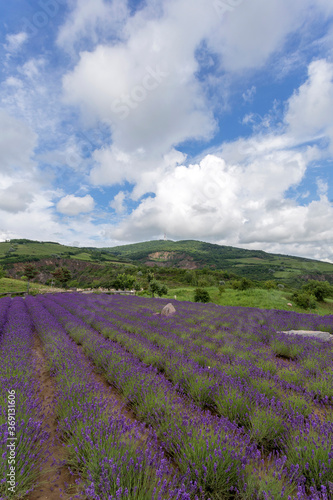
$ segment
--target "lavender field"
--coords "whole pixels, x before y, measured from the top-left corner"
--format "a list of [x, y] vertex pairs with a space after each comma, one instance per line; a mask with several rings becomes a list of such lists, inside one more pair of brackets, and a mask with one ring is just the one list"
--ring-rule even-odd
[[[333, 316], [320, 316], [287, 312], [172, 301], [177, 312], [168, 318], [158, 314], [167, 301], [129, 296], [88, 295], [63, 293], [25, 298], [0, 299], [0, 364], [1, 368], [0, 461], [0, 499], [52, 500], [76, 498], [96, 500], [130, 499], [135, 500], [196, 500], [333, 499], [333, 343], [283, 334], [284, 330], [301, 329], [333, 332]], [[15, 401], [15, 412], [8, 411]]]

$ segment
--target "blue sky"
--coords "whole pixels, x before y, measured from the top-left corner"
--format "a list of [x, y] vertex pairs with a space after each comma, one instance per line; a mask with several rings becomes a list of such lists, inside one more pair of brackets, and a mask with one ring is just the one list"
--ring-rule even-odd
[[191, 239], [333, 261], [333, 5], [331, 0], [226, 0], [129, 0], [18, 0], [0, 4], [0, 241], [12, 238], [29, 238], [77, 245], [102, 247], [161, 238], [165, 232], [170, 240]]

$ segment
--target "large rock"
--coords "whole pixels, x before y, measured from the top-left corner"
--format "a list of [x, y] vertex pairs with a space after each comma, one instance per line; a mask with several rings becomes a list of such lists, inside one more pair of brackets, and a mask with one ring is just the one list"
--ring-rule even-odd
[[171, 303], [169, 303], [162, 309], [161, 314], [163, 316], [169, 316], [175, 313], [177, 311]]
[[325, 341], [333, 341], [333, 335], [327, 332], [317, 331], [294, 330], [293, 330], [289, 330], [291, 331], [284, 331], [283, 333], [290, 335], [300, 335], [304, 337], [313, 338], [311, 337], [316, 338]]

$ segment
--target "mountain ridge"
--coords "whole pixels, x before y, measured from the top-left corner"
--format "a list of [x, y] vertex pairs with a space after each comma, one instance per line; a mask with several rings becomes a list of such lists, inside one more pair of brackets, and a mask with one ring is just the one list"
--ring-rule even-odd
[[293, 284], [303, 282], [309, 279], [326, 279], [333, 284], [333, 264], [313, 259], [286, 255], [269, 253], [262, 250], [252, 250], [193, 240], [174, 241], [170, 240], [155, 240], [112, 247], [97, 248], [93, 247], [74, 247], [51, 242], [40, 242], [24, 239], [16, 239], [0, 243], [0, 263], [7, 268], [19, 262], [28, 262], [50, 259], [55, 263], [65, 258], [107, 265], [131, 264], [137, 266], [142, 266], [164, 268], [176, 268], [190, 271], [203, 269], [231, 272], [252, 279], [261, 281], [273, 279], [278, 282]]

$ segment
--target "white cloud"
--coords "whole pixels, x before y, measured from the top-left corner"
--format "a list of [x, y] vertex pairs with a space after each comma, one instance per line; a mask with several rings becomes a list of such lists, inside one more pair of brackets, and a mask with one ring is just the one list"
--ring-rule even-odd
[[[206, 82], [200, 82], [196, 76], [200, 66], [200, 59], [197, 55], [203, 41], [221, 60], [221, 69], [230, 72], [261, 67], [271, 55], [282, 50], [288, 35], [304, 23], [309, 9], [304, 9], [304, 0], [296, 0], [291, 4], [286, 0], [241, 2], [222, 18], [218, 16], [214, 2], [196, 1], [196, 8], [192, 9], [187, 0], [172, 0], [168, 2], [156, 2], [151, 0], [138, 12], [123, 24], [120, 38], [101, 43], [93, 50], [80, 52], [80, 58], [74, 69], [64, 76], [63, 85], [65, 102], [80, 107], [85, 121], [90, 125], [101, 121], [109, 124], [112, 135], [112, 144], [104, 147], [94, 155], [96, 162], [91, 175], [92, 183], [101, 185], [120, 182], [125, 179], [133, 181], [138, 175], [150, 170], [153, 163], [158, 167], [162, 157], [179, 144], [187, 140], [208, 140], [216, 130], [213, 103], [208, 100]], [[74, 12], [78, 25], [72, 32], [77, 36], [81, 35], [91, 8], [90, 0], [77, 4]], [[93, 25], [104, 8], [116, 8], [116, 3], [105, 4], [100, 0], [96, 8], [96, 16], [91, 17]], [[210, 79], [213, 91], [223, 93], [223, 89], [216, 89], [221, 83], [216, 73], [214, 79]], [[244, 96], [245, 101], [252, 99], [256, 89], [253, 85]], [[319, 13], [327, 4], [313, 8]], [[63, 29], [69, 33], [71, 25], [67, 23]], [[266, 117], [266, 126], [271, 127], [270, 118]]]
[[146, 192], [151, 191], [154, 186], [155, 181], [162, 175], [165, 170], [171, 169], [185, 161], [185, 155], [173, 149], [168, 154], [161, 156], [151, 154], [149, 157], [144, 149], [139, 149], [132, 153], [126, 153], [113, 146], [104, 148], [100, 150], [96, 150], [93, 156], [96, 164], [91, 171], [90, 178], [93, 184], [98, 185], [110, 185], [124, 182], [126, 180], [130, 182], [136, 183], [135, 193], [136, 197], [140, 197]]
[[76, 0], [72, 11], [65, 23], [60, 29], [57, 40], [58, 44], [67, 51], [71, 52], [76, 44], [80, 45], [84, 39], [96, 44], [103, 36], [109, 37], [116, 34], [118, 30], [122, 25], [128, 13], [126, 3], [122, 0], [112, 0], [110, 3], [103, 0]]
[[15, 77], [11, 77], [13, 76], [9, 77], [5, 80], [5, 84], [9, 86], [10, 87], [22, 88], [23, 84], [22, 85], [22, 81]]
[[297, 139], [306, 141], [321, 137], [329, 137], [333, 142], [333, 126], [332, 122], [333, 110], [333, 64], [325, 60], [317, 60], [310, 64], [308, 70], [308, 79], [294, 94], [289, 100], [288, 105], [288, 110], [284, 121], [289, 125], [289, 133]]
[[[171, 239], [202, 238], [224, 244], [257, 248], [264, 248], [268, 251], [333, 259], [333, 206], [327, 198], [328, 185], [321, 180], [317, 181], [319, 199], [301, 205], [287, 196], [288, 190], [300, 185], [311, 163], [326, 156], [326, 152], [315, 146], [303, 146], [308, 138], [307, 128], [312, 113], [314, 117], [312, 130], [320, 130], [323, 137], [328, 136], [330, 122], [326, 110], [331, 108], [330, 88], [331, 82], [330, 64], [324, 61], [310, 65], [308, 79], [288, 102], [284, 129], [277, 133], [258, 133], [249, 138], [223, 144], [220, 148], [205, 156], [196, 164], [185, 166], [177, 166], [164, 173], [163, 177], [155, 178], [155, 196], [144, 199], [135, 211], [112, 232], [113, 237], [126, 240], [151, 238], [166, 231]], [[295, 128], [300, 121], [300, 132], [296, 135]], [[323, 243], [320, 251], [318, 241]]]
[[6, 50], [10, 53], [12, 53], [17, 52], [26, 41], [27, 41], [28, 37], [27, 33], [23, 32], [20, 32], [16, 34], [7, 35], [6, 38], [7, 42], [5, 45]]
[[35, 165], [31, 158], [33, 157], [34, 149], [37, 144], [37, 136], [26, 124], [10, 115], [5, 110], [0, 110], [0, 171], [4, 172], [15, 169], [31, 169]]
[[60, 200], [57, 205], [57, 211], [65, 215], [72, 216], [76, 216], [82, 213], [88, 213], [92, 211], [95, 205], [94, 200], [89, 194], [84, 197], [77, 197], [73, 195], [67, 195]]
[[213, 33], [210, 40], [211, 45], [216, 52], [221, 54], [224, 68], [230, 71], [239, 71], [249, 68], [257, 68], [263, 66], [272, 54], [282, 49], [289, 33], [300, 28], [306, 17], [308, 11], [304, 4], [311, 1], [296, 0], [291, 3], [287, 0], [272, 0], [268, 1], [258, 0], [252, 0], [251, 2], [243, 1], [222, 19], [223, 25], [221, 29]]
[[244, 92], [242, 96], [244, 101], [247, 103], [251, 103], [253, 100], [256, 93], [256, 86], [252, 86], [252, 87], [245, 92]]
[[33, 186], [26, 182], [17, 182], [4, 189], [0, 189], [0, 210], [7, 212], [16, 213], [24, 211], [29, 207], [34, 198], [33, 190]]
[[[171, 239], [183, 239], [198, 238], [223, 244], [256, 248], [266, 247], [267, 251], [276, 251], [312, 256], [312, 248], [316, 248], [314, 255], [319, 258], [327, 257], [327, 252], [333, 241], [333, 207], [327, 198], [323, 184], [319, 183], [320, 199], [312, 202], [305, 206], [299, 206], [296, 201], [287, 198], [286, 193], [289, 188], [300, 183], [305, 173], [306, 165], [306, 155], [291, 151], [263, 155], [247, 165], [236, 165], [228, 164], [221, 158], [214, 155], [207, 155], [200, 163], [188, 167], [180, 166], [160, 180], [156, 187], [156, 196], [144, 199], [136, 210], [111, 233], [113, 237], [128, 241], [150, 239], [166, 231]], [[316, 247], [317, 240], [323, 241], [320, 253]], [[298, 243], [300, 249], [294, 250]]]
[[129, 194], [122, 191], [120, 191], [113, 199], [110, 203], [110, 207], [114, 209], [117, 214], [122, 214], [126, 211], [126, 207], [124, 203], [128, 195]]
[[41, 58], [37, 59], [33, 58], [24, 63], [24, 64], [19, 70], [22, 74], [31, 80], [35, 79], [39, 77], [41, 68], [45, 65], [45, 60]]

